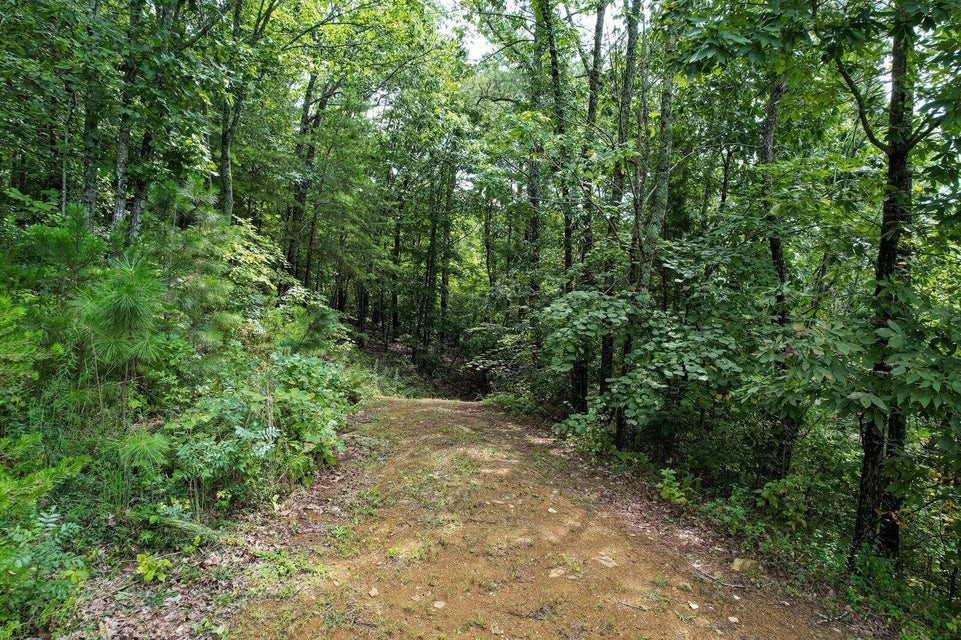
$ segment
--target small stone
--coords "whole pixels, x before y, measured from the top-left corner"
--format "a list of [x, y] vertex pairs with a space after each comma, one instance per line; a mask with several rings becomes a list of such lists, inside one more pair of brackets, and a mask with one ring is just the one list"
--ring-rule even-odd
[[690, 592], [694, 591], [693, 590], [692, 586], [690, 583], [686, 582], [682, 582], [678, 584], [676, 588], [681, 591]]
[[692, 610], [696, 610], [699, 609], [699, 605], [693, 602], [689, 602], [689, 606]]
[[739, 622], [739, 618], [735, 616], [728, 616], [728, 621], [733, 624], [738, 624]]
[[740, 558], [735, 558], [732, 563], [731, 568], [733, 571], [740, 572], [756, 570], [758, 568], [759, 564], [757, 560]]
[[378, 588], [374, 587], [370, 589], [369, 594], [370, 597], [376, 597], [379, 593]]
[[433, 602], [433, 607], [438, 610], [442, 609], [446, 606], [446, 602], [438, 600], [438, 601]]
[[552, 514], [555, 514], [559, 512], [556, 509], [552, 508], [548, 508], [548, 512]]
[[557, 578], [562, 576], [566, 573], [566, 569], [563, 567], [556, 567], [551, 569], [549, 573], [549, 578]]
[[614, 559], [607, 555], [601, 554], [594, 558], [597, 562], [608, 568], [614, 568], [618, 566], [618, 563]]

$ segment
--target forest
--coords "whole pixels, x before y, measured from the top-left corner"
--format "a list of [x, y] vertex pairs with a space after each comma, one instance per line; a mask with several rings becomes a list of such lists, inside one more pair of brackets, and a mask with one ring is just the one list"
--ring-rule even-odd
[[[76, 612], [98, 577], [127, 566], [150, 589], [207, 551], [223, 548], [236, 523], [266, 512], [340, 463], [354, 418], [375, 397], [429, 395], [475, 400], [519, 420], [534, 420], [583, 460], [651, 492], [675, 518], [694, 520], [776, 572], [791, 591], [824, 593], [847, 617], [877, 620], [876, 638], [958, 638], [961, 625], [961, 0], [0, 0], [0, 639], [123, 637], [77, 628]], [[229, 637], [229, 627], [211, 623], [185, 637]]]

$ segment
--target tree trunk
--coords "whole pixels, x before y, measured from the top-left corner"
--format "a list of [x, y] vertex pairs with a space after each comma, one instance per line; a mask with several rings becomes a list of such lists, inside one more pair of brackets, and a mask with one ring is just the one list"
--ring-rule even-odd
[[413, 354], [414, 364], [423, 370], [427, 369], [431, 338], [433, 334], [434, 324], [434, 308], [436, 293], [436, 280], [438, 249], [438, 232], [440, 223], [441, 193], [445, 183], [444, 166], [441, 170], [439, 179], [432, 195], [428, 213], [429, 217], [429, 237], [424, 267], [423, 286], [419, 307], [418, 318], [418, 325], [415, 337], [415, 343], [419, 343]]
[[96, 227], [98, 174], [97, 164], [100, 142], [100, 93], [95, 81], [91, 79], [86, 90], [84, 101], [84, 116], [82, 140], [83, 148], [83, 175], [82, 180], [81, 203], [84, 213], [87, 229], [92, 232]]
[[138, 29], [144, 6], [146, 0], [130, 0], [129, 9], [129, 19], [127, 33], [127, 49], [122, 66], [123, 77], [121, 86], [120, 117], [118, 127], [116, 159], [114, 208], [111, 223], [111, 230], [116, 232], [126, 219], [127, 199], [129, 184], [129, 159], [131, 131], [131, 124], [130, 110], [133, 104], [134, 94], [134, 83], [138, 75], [138, 70], [135, 52], [138, 39]]
[[391, 281], [391, 320], [390, 337], [395, 340], [399, 335], [401, 323], [399, 301], [401, 242], [402, 225], [405, 208], [405, 201], [409, 184], [409, 177], [405, 176], [401, 183], [400, 198], [394, 218], [393, 239], [393, 245], [391, 255], [393, 270]]
[[648, 113], [648, 91], [649, 83], [647, 59], [648, 51], [647, 29], [645, 25], [642, 35], [639, 78], [640, 82], [639, 103], [636, 115], [636, 149], [637, 157], [632, 188], [633, 192], [633, 220], [629, 255], [630, 263], [628, 277], [628, 282], [632, 290], [637, 291], [641, 281], [641, 251], [647, 195], [647, 184], [649, 169], [650, 154]]
[[[239, 120], [243, 100], [244, 84], [242, 71], [239, 90], [233, 93], [232, 100], [229, 87], [222, 101], [221, 116], [220, 166], [222, 210], [225, 220], [229, 222], [232, 218], [234, 206], [233, 171], [231, 155], [234, 133]], [[235, 43], [241, 39], [244, 0], [234, 0], [231, 35]]]
[[658, 143], [655, 170], [655, 182], [650, 215], [645, 225], [641, 245], [639, 283], [640, 288], [647, 289], [649, 284], [658, 241], [661, 235], [668, 208], [669, 188], [671, 169], [673, 142], [673, 106], [674, 72], [671, 60], [676, 49], [678, 37], [678, 26], [670, 26], [666, 51], [668, 63], [662, 83], [658, 137]]
[[[588, 73], [589, 83], [587, 114], [585, 125], [585, 140], [592, 136], [596, 123], [598, 109], [603, 37], [607, 0], [600, 0], [597, 5], [591, 66]], [[594, 186], [592, 178], [586, 177], [582, 183], [583, 197], [581, 227], [581, 248], [579, 255], [581, 266], [581, 286], [588, 287], [593, 286], [594, 280], [593, 274], [587, 264], [587, 259], [592, 249], [593, 241], [592, 221], [594, 204], [593, 199]], [[572, 411], [576, 413], [584, 413], [588, 412], [589, 376], [589, 354], [581, 354], [573, 363], [570, 373]], [[586, 141], [581, 150], [582, 161], [586, 162], [589, 157], [589, 149]]]
[[[898, 290], [910, 283], [910, 253], [907, 240], [912, 217], [911, 193], [913, 178], [910, 163], [913, 115], [910, 64], [914, 35], [910, 24], [905, 0], [899, 0], [895, 6], [895, 21], [892, 35], [891, 90], [886, 141], [887, 171], [880, 236], [876, 262], [875, 323], [876, 328], [887, 327], [890, 321], [905, 321], [911, 313]], [[896, 399], [890, 398], [888, 411], [882, 415], [877, 407], [865, 417], [866, 427], [862, 432], [863, 457], [852, 554], [865, 544], [876, 543], [879, 553], [890, 558], [896, 558], [900, 551], [900, 527], [898, 515], [902, 505], [902, 497], [886, 486], [886, 473], [903, 451], [906, 435], [906, 417]], [[880, 356], [872, 369], [883, 385], [890, 371], [890, 353], [886, 340], [879, 338], [876, 346]]]
[[[622, 153], [626, 153], [629, 134], [629, 127], [633, 102], [633, 89], [637, 65], [638, 48], [639, 9], [641, 0], [625, 0], [627, 35], [625, 58], [625, 69], [619, 99], [617, 144]], [[629, 166], [629, 162], [626, 157], [618, 161], [614, 169], [611, 206], [618, 220], [624, 196]], [[601, 371], [602, 393], [608, 389], [607, 378], [613, 377], [614, 349], [614, 335], [610, 331], [602, 337], [601, 350]], [[627, 429], [622, 407], [617, 407], [614, 412], [615, 434], [615, 446], [620, 450], [627, 448]], [[606, 293], [611, 293], [613, 288], [614, 264], [609, 262], [606, 269], [609, 282]], [[616, 246], [619, 240], [616, 234], [616, 225], [612, 223], [607, 226]], [[629, 340], [623, 344], [629, 349]]]
[[370, 306], [370, 293], [366, 286], [363, 282], [357, 281], [354, 286], [356, 309], [356, 315], [358, 331], [362, 333], [365, 331], [368, 313]]
[[[797, 416], [790, 413], [790, 407], [785, 407], [774, 418], [777, 422], [773, 431], [776, 453], [767, 465], [767, 469], [764, 473], [765, 479], [782, 479], [788, 475], [792, 461], [794, 445], [799, 429], [799, 420]], [[775, 137], [779, 104], [788, 90], [782, 74], [778, 74], [770, 81], [769, 96], [762, 132], [762, 146], [761, 165], [769, 165], [775, 161]], [[775, 227], [768, 238], [770, 254], [778, 285], [773, 313], [775, 322], [781, 327], [783, 335], [790, 323], [789, 313], [785, 291], [786, 283], [786, 264], [781, 236]], [[776, 227], [778, 220], [772, 197], [774, 187], [771, 175], [767, 173], [764, 177], [764, 201], [768, 223]], [[786, 361], [782, 359], [775, 364], [775, 376], [783, 376], [786, 369]], [[785, 346], [783, 356], [787, 354], [789, 347]]]
[[147, 178], [147, 164], [153, 154], [153, 135], [149, 127], [145, 132], [141, 142], [140, 149], [137, 159], [137, 169], [134, 173], [132, 181], [132, 198], [127, 229], [127, 246], [132, 245], [139, 235], [147, 194], [148, 185]]
[[[540, 240], [541, 192], [541, 159], [544, 148], [536, 143], [528, 160], [527, 195], [530, 210], [525, 229], [524, 237], [527, 248], [528, 289], [527, 312], [533, 311], [540, 296]], [[531, 68], [530, 106], [532, 111], [540, 111], [543, 95], [542, 63], [545, 41], [547, 36], [544, 17], [549, 11], [545, 5], [548, 0], [536, 0], [532, 5], [535, 21], [534, 31], [533, 58]], [[538, 344], [539, 337], [534, 334], [533, 341]]]
[[224, 219], [229, 221], [233, 218], [234, 200], [233, 175], [231, 155], [234, 129], [230, 124], [234, 116], [229, 105], [225, 99], [222, 111], [222, 121], [220, 147], [220, 165], [222, 208]]
[[311, 135], [314, 129], [314, 122], [316, 118], [312, 113], [312, 108], [317, 77], [316, 73], [311, 73], [308, 78], [301, 112], [298, 142], [295, 149], [295, 155], [304, 165], [304, 175], [298, 179], [294, 189], [294, 201], [289, 211], [286, 229], [286, 258], [292, 274], [297, 278], [299, 265], [300, 239], [308, 195], [315, 151], [315, 146]]
[[493, 250], [493, 219], [494, 207], [492, 202], [489, 202], [484, 210], [484, 218], [483, 237], [485, 256], [485, 267], [487, 275], [489, 289], [493, 289], [496, 283], [495, 268]]

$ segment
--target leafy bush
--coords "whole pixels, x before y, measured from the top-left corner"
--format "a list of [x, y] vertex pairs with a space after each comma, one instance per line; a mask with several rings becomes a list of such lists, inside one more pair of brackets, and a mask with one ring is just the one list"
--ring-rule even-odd
[[206, 393], [164, 429], [173, 444], [173, 479], [182, 483], [191, 500], [195, 517], [200, 518], [218, 492], [225, 491], [231, 495], [262, 499], [276, 492], [278, 483], [309, 482], [318, 462], [330, 464], [340, 444], [337, 434], [352, 403], [351, 390], [340, 375], [338, 366], [315, 357], [274, 353], [263, 369], [246, 369], [221, 381], [221, 391], [213, 394]]
[[43, 627], [64, 611], [86, 575], [82, 560], [70, 550], [70, 544], [75, 538], [79, 528], [75, 524], [63, 522], [54, 510], [38, 511], [38, 504], [63, 479], [80, 471], [82, 459], [68, 459], [55, 466], [45, 466], [42, 445], [39, 436], [35, 434], [14, 439], [0, 438], [0, 551], [0, 628], [29, 632]]
[[75, 524], [61, 522], [56, 512], [44, 512], [0, 533], [0, 595], [0, 625], [16, 623], [23, 632], [42, 628], [64, 613], [87, 574], [82, 559], [69, 549], [70, 541], [75, 538], [79, 529]]
[[[277, 248], [245, 222], [210, 222], [203, 184], [189, 184], [180, 189], [159, 189], [150, 198], [174, 220], [189, 216], [198, 223], [183, 229], [145, 216], [144, 243], [107, 254], [108, 244], [88, 230], [81, 209], [70, 205], [64, 216], [57, 205], [12, 195], [29, 224], [0, 223], [0, 239], [14, 247], [0, 266], [0, 280], [11, 293], [0, 300], [0, 637], [23, 637], [49, 626], [68, 605], [86, 571], [73, 546], [98, 544], [107, 537], [123, 549], [137, 546], [161, 549], [204, 542], [218, 537], [211, 525], [233, 505], [268, 501], [296, 483], [310, 483], [317, 466], [332, 463], [340, 442], [337, 433], [358, 396], [356, 379], [344, 375], [339, 365], [326, 359], [343, 355], [348, 333], [320, 296], [292, 284]], [[168, 562], [141, 548], [139, 566], [145, 581], [163, 580]], [[80, 515], [91, 520], [82, 532], [72, 524]]]
[[767, 482], [759, 492], [759, 502], [770, 516], [789, 526], [793, 530], [807, 528], [809, 505], [808, 497], [809, 485], [808, 478], [794, 475], [783, 479]]
[[166, 581], [166, 572], [172, 565], [171, 560], [159, 558], [150, 553], [142, 553], [137, 555], [137, 560], [138, 566], [136, 571], [138, 575], [141, 575], [145, 583], [149, 583], [155, 580], [161, 582]]
[[677, 471], [673, 469], [663, 469], [661, 472], [661, 481], [654, 485], [659, 491], [662, 498], [675, 505], [685, 505], [689, 502], [684, 489], [677, 476]]

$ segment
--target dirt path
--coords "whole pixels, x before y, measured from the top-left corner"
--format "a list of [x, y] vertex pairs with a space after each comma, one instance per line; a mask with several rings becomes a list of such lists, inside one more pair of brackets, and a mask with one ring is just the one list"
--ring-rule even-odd
[[[229, 624], [230, 636], [243, 639], [388, 638], [732, 638], [765, 640], [844, 637], [807, 606], [756, 589], [727, 587], [699, 573], [684, 557], [585, 494], [583, 486], [575, 490], [567, 479], [568, 463], [548, 438], [474, 402], [384, 399], [369, 408], [347, 436], [354, 450], [367, 452], [345, 461], [323, 485], [294, 497], [281, 512], [282, 520], [267, 532], [277, 543], [250, 577], [250, 588], [257, 594]], [[725, 571], [722, 581], [749, 581], [746, 576]]]

